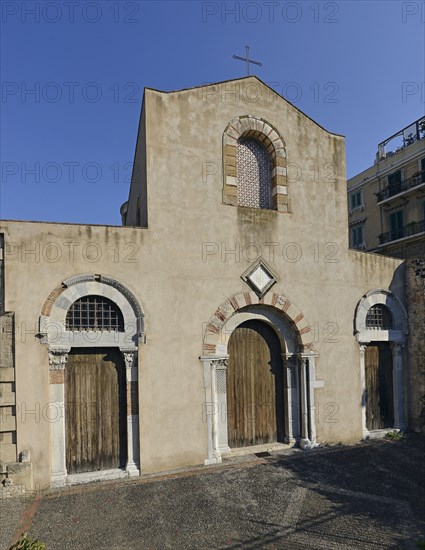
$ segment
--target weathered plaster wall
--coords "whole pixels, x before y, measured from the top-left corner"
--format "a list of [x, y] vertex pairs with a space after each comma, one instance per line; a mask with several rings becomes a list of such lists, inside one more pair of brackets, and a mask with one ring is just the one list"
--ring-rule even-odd
[[[147, 198], [146, 160], [146, 152], [145, 103], [143, 102], [139, 124], [135, 151], [133, 168], [126, 220], [126, 225], [131, 226], [139, 225], [142, 227], [147, 227], [148, 223]], [[140, 223], [138, 223], [138, 216], [137, 209], [139, 204], [140, 210]]]
[[410, 409], [410, 420], [411, 428], [419, 432], [425, 432], [425, 259], [417, 259], [415, 260], [409, 260], [407, 266], [407, 298], [409, 318], [409, 343], [408, 350], [410, 367], [409, 370], [409, 381], [410, 397], [409, 401]]
[[[149, 230], [145, 240], [145, 249], [150, 265], [141, 282], [152, 289], [162, 289], [163, 297], [152, 310], [150, 329], [155, 345], [145, 347], [143, 351], [147, 368], [145, 372], [146, 385], [160, 384], [170, 365], [174, 365], [169, 374], [176, 382], [197, 369], [195, 358], [199, 353], [199, 344], [194, 335], [201, 334], [216, 308], [232, 295], [247, 289], [240, 276], [260, 253], [280, 279], [272, 291], [286, 296], [302, 311], [315, 332], [315, 347], [319, 354], [317, 361], [317, 377], [325, 380], [325, 388], [316, 391], [319, 440], [352, 441], [361, 439], [359, 350], [353, 335], [353, 318], [356, 305], [364, 293], [373, 288], [393, 288], [403, 301], [402, 273], [396, 270], [401, 261], [348, 250], [344, 138], [327, 132], [255, 79], [246, 80], [176, 93], [146, 92], [147, 175], [149, 188]], [[222, 205], [222, 134], [229, 120], [244, 114], [258, 116], [270, 121], [279, 131], [286, 143], [291, 214]], [[142, 431], [153, 437], [158, 420], [166, 417], [166, 410], [160, 411], [148, 393], [145, 397], [145, 405], [151, 412], [149, 417], [142, 417]], [[150, 469], [155, 468], [156, 456], [146, 453], [143, 464]], [[172, 455], [174, 437], [163, 445], [164, 455]], [[175, 410], [182, 411], [188, 398], [178, 396], [183, 402]], [[169, 346], [160, 349], [160, 342], [170, 342]]]

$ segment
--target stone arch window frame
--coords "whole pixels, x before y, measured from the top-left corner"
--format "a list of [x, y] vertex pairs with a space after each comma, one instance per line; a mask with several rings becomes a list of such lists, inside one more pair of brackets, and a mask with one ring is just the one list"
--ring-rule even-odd
[[227, 416], [222, 413], [227, 404], [226, 381], [226, 370], [228, 362], [227, 346], [231, 334], [235, 328], [245, 321], [254, 319], [263, 321], [271, 326], [279, 338], [286, 370], [285, 397], [286, 404], [285, 425], [287, 444], [297, 443], [304, 449], [316, 446], [316, 434], [314, 389], [324, 387], [324, 380], [316, 380], [316, 367], [315, 362], [318, 355], [313, 348], [313, 332], [303, 313], [282, 294], [270, 293], [261, 299], [253, 292], [243, 292], [234, 295], [221, 304], [209, 321], [204, 334], [203, 351], [200, 360], [203, 366], [205, 398], [204, 419], [207, 424], [208, 439], [206, 465], [221, 462], [223, 454], [227, 454], [231, 451], [228, 445], [227, 432]]
[[[392, 351], [393, 363], [394, 429], [403, 431], [406, 427], [405, 416], [405, 404], [403, 379], [406, 363], [404, 356], [404, 350], [408, 333], [408, 319], [406, 310], [400, 300], [390, 291], [383, 289], [373, 289], [362, 296], [356, 307], [354, 321], [354, 334], [360, 350], [360, 375], [362, 432], [363, 439], [378, 437], [389, 431], [389, 428], [383, 430], [371, 431], [367, 429], [366, 420], [366, 388], [365, 365], [365, 352], [367, 345], [373, 342], [389, 342]], [[366, 319], [368, 311], [375, 305], [383, 305], [388, 308], [393, 320], [393, 329], [385, 330], [366, 327]]]
[[291, 211], [288, 189], [286, 145], [278, 130], [263, 118], [252, 115], [242, 115], [230, 121], [223, 133], [223, 204], [238, 206], [237, 179], [237, 143], [240, 138], [253, 138], [259, 140], [266, 148], [269, 154], [270, 164], [272, 205], [271, 209], [287, 213]]
[[[119, 477], [140, 476], [139, 414], [138, 391], [138, 345], [145, 343], [144, 320], [143, 309], [134, 294], [124, 285], [115, 279], [107, 276], [94, 274], [84, 274], [67, 279], [51, 292], [44, 304], [39, 319], [39, 342], [48, 346], [50, 394], [50, 406], [55, 412], [55, 421], [50, 423], [51, 473], [51, 487], [57, 487], [101, 479], [111, 479]], [[125, 472], [118, 468], [114, 470], [68, 475], [66, 469], [66, 461], [65, 444], [66, 440], [65, 423], [65, 371], [68, 355], [72, 347], [92, 348], [97, 347], [118, 347], [123, 355], [126, 374], [127, 394], [127, 461]], [[78, 299], [92, 294], [106, 297], [118, 306], [124, 318], [124, 332], [90, 331], [67, 331], [65, 322], [68, 309]]]

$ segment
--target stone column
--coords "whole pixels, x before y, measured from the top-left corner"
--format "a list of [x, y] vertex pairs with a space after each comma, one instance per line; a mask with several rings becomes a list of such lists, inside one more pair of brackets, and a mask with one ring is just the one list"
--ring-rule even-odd
[[308, 386], [307, 390], [308, 398], [308, 412], [310, 432], [309, 437], [312, 446], [316, 446], [316, 434], [315, 411], [315, 401], [314, 388], [320, 386], [316, 386], [316, 379], [315, 358], [315, 354], [309, 354], [307, 362], [308, 376]]
[[138, 353], [136, 348], [131, 350], [121, 350], [124, 358], [126, 370], [127, 420], [127, 456], [126, 471], [129, 477], [139, 476], [140, 472], [139, 453], [140, 453], [139, 438], [139, 412], [138, 389]]
[[300, 446], [304, 449], [309, 447], [311, 443], [309, 438], [308, 419], [308, 400], [307, 377], [308, 360], [306, 356], [301, 355], [299, 363], [299, 370], [300, 374], [299, 378], [300, 382], [300, 401], [301, 421]]
[[315, 400], [314, 389], [324, 387], [324, 380], [316, 380], [315, 364], [316, 352], [308, 351], [301, 354], [300, 361], [300, 398], [301, 420], [301, 433], [300, 446], [304, 449], [311, 448], [316, 446], [315, 404]]
[[226, 374], [228, 363], [228, 358], [226, 357], [212, 361], [215, 368], [215, 391], [216, 395], [217, 419], [216, 427], [217, 431], [217, 449], [221, 456], [222, 453], [231, 452], [228, 443], [227, 416], [227, 385]]
[[294, 435], [294, 425], [297, 426], [298, 420], [297, 408], [298, 406], [296, 395], [296, 369], [297, 357], [290, 354], [282, 353], [282, 359], [284, 366], [286, 378], [285, 381], [285, 398], [287, 410], [285, 416], [285, 432], [286, 430], [285, 442], [292, 445], [296, 440], [294, 436], [298, 434], [296, 429]]
[[393, 369], [393, 385], [394, 407], [394, 427], [401, 430], [405, 430], [404, 411], [403, 386], [403, 345], [399, 343], [392, 343]]
[[204, 371], [205, 402], [203, 406], [203, 419], [207, 423], [208, 445], [208, 458], [203, 462], [207, 465], [222, 462], [221, 453], [229, 450], [227, 443], [227, 421], [226, 408], [224, 408], [226, 403], [226, 372], [228, 356], [219, 357], [215, 356], [201, 356], [200, 359], [203, 365]]
[[363, 438], [366, 438], [369, 434], [366, 423], [366, 400], [367, 398], [366, 393], [365, 370], [365, 356], [366, 344], [359, 343], [360, 355], [360, 375], [361, 397], [361, 406], [362, 428]]
[[65, 367], [70, 349], [57, 349], [49, 348], [48, 352], [49, 358], [49, 364], [50, 400], [48, 412], [46, 411], [47, 419], [50, 423], [51, 465], [51, 483], [52, 487], [56, 487], [65, 485], [67, 476], [66, 463], [66, 445], [65, 422], [64, 383]]

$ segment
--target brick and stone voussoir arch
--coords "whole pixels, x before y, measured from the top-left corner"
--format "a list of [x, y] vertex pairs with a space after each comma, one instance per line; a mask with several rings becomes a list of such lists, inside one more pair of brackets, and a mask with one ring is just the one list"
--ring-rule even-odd
[[203, 351], [203, 355], [207, 356], [220, 355], [217, 347], [221, 342], [222, 330], [227, 321], [237, 312], [246, 307], [258, 304], [265, 306], [270, 306], [287, 317], [294, 325], [298, 339], [300, 351], [313, 351], [313, 333], [308, 322], [301, 311], [283, 295], [272, 293], [267, 294], [264, 298], [260, 299], [253, 291], [249, 292], [243, 292], [233, 295], [220, 305], [209, 321], [204, 334]]
[[269, 153], [272, 191], [272, 208], [281, 212], [290, 212], [290, 203], [288, 193], [287, 168], [287, 158], [285, 142], [276, 128], [263, 118], [250, 115], [244, 115], [233, 119], [227, 126], [223, 135], [223, 172], [224, 176], [223, 193], [223, 203], [235, 206], [238, 204], [237, 197], [237, 146], [239, 138], [254, 138], [263, 143]]
[[[117, 280], [104, 275], [88, 274], [74, 276], [65, 280], [50, 293], [42, 307], [39, 323], [39, 332], [43, 342], [56, 347], [69, 347], [69, 341], [77, 342], [76, 338], [70, 336], [65, 326], [65, 320], [68, 309], [77, 300], [88, 295], [99, 295], [109, 299], [118, 306], [124, 318], [125, 334], [120, 336], [119, 347], [124, 349], [126, 347], [130, 348], [137, 347], [139, 338], [144, 336], [144, 313], [138, 300], [132, 292], [123, 284]], [[97, 345], [113, 345], [117, 341], [105, 331], [96, 341]]]

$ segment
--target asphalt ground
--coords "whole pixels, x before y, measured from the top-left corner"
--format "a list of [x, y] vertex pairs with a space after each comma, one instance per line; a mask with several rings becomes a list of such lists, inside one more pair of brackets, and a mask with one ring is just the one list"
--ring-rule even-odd
[[32, 499], [15, 531], [14, 538], [24, 528], [29, 530], [30, 536], [46, 543], [47, 550], [82, 549], [134, 550], [191, 549], [333, 549], [418, 549], [417, 543], [425, 538], [425, 517], [424, 492], [425, 484], [424, 437], [412, 435], [400, 441], [373, 441], [351, 446], [320, 448], [310, 451], [291, 450], [284, 453], [275, 452], [268, 457], [244, 456], [207, 469], [203, 467], [160, 476], [144, 476], [136, 479], [79, 486]]

